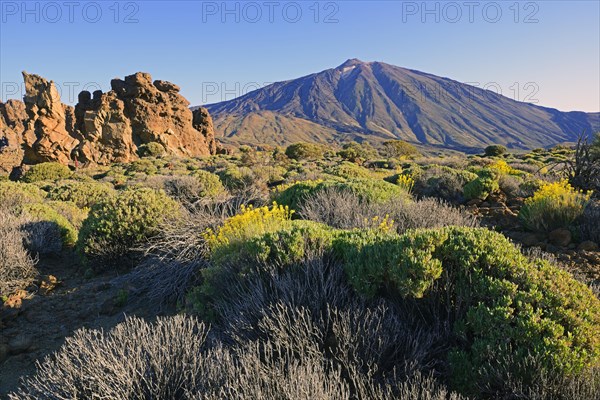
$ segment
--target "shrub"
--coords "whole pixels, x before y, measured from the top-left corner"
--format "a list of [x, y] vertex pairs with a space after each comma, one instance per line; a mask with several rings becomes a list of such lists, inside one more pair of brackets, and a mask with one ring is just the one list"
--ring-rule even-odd
[[499, 176], [506, 175], [510, 175], [521, 176], [525, 174], [521, 171], [517, 170], [510, 166], [506, 161], [502, 160], [496, 160], [495, 162], [487, 166], [487, 168], [495, 172]]
[[242, 206], [241, 213], [227, 219], [223, 225], [216, 230], [208, 229], [204, 235], [211, 253], [211, 259], [216, 261], [225, 256], [237, 246], [240, 246], [247, 240], [265, 233], [275, 231], [288, 224], [294, 211], [285, 206], [278, 205], [274, 202], [271, 208], [267, 207], [254, 208], [253, 206]]
[[371, 204], [361, 200], [358, 196], [351, 192], [332, 187], [323, 190], [309, 196], [303, 201], [297, 213], [304, 219], [323, 223], [338, 229], [367, 228], [373, 228], [376, 221], [375, 218], [387, 216], [388, 220], [393, 222], [394, 229], [401, 233], [409, 229], [424, 228], [433, 228], [447, 226], [465, 226], [469, 227], [478, 226], [475, 218], [469, 213], [463, 210], [455, 208], [437, 199], [430, 198], [414, 201], [397, 202], [393, 200], [376, 204]]
[[[68, 219], [60, 213], [49, 203], [32, 203], [24, 206], [24, 212], [32, 218], [38, 221], [45, 221], [53, 223], [57, 225], [60, 231], [63, 243], [66, 246], [71, 247], [76, 244], [78, 236], [78, 231]], [[79, 211], [76, 207], [75, 210]]]
[[192, 204], [203, 198], [210, 197], [214, 197], [225, 193], [225, 189], [218, 176], [206, 171], [199, 170], [194, 172], [192, 176], [178, 176], [167, 178], [164, 182], [164, 189], [166, 193], [175, 199], [185, 204]]
[[487, 147], [486, 147], [484, 151], [485, 155], [489, 157], [493, 157], [502, 155], [506, 153], [507, 152], [507, 148], [501, 145], [491, 145]]
[[367, 179], [371, 178], [371, 173], [367, 169], [350, 162], [343, 162], [325, 170], [326, 173], [346, 179], [350, 179], [359, 178]]
[[24, 244], [27, 251], [34, 255], [46, 255], [50, 254], [59, 255], [63, 247], [63, 239], [60, 228], [55, 222], [47, 221], [42, 221], [30, 217], [25, 214], [20, 216], [21, 220], [21, 230], [24, 235]]
[[363, 143], [351, 142], [343, 144], [342, 150], [338, 151], [338, 156], [347, 161], [359, 164], [362, 164], [366, 161], [375, 158], [377, 155], [377, 151], [368, 143]]
[[464, 197], [468, 200], [475, 199], [484, 200], [491, 194], [499, 190], [499, 184], [497, 178], [497, 174], [491, 170], [485, 169], [480, 172], [478, 177], [464, 186], [463, 191]]
[[164, 155], [166, 151], [163, 145], [157, 142], [151, 142], [141, 145], [138, 149], [138, 153], [140, 157], [158, 157]]
[[[393, 338], [405, 339], [406, 333], [402, 326], [386, 308], [349, 310], [329, 309], [323, 311], [326, 324], [319, 320], [320, 316], [305, 309], [277, 304], [261, 311], [260, 329], [269, 339], [248, 340], [232, 346], [227, 346], [217, 341], [212, 347], [207, 339], [208, 327], [192, 318], [183, 316], [159, 318], [156, 323], [150, 324], [138, 318], [128, 318], [109, 332], [81, 329], [68, 339], [61, 349], [39, 365], [36, 375], [26, 378], [18, 391], [9, 395], [10, 399], [68, 398], [94, 398], [129, 399], [152, 398], [160, 399], [247, 400], [294, 399], [349, 400], [354, 398], [380, 400], [399, 398], [406, 400], [463, 400], [461, 396], [449, 391], [431, 376], [412, 371], [404, 378], [395, 373], [386, 374], [377, 368], [378, 354], [395, 355], [400, 344], [379, 338], [382, 329]], [[323, 340], [335, 334], [335, 348]], [[413, 340], [406, 340], [406, 353], [412, 351]], [[336, 354], [328, 357], [325, 347]]]
[[48, 180], [56, 180], [69, 178], [71, 175], [70, 169], [66, 166], [59, 163], [53, 162], [47, 162], [34, 165], [24, 174], [21, 180], [24, 182], [29, 183], [38, 182]]
[[301, 160], [312, 160], [322, 158], [325, 152], [325, 147], [321, 145], [317, 144], [309, 143], [296, 143], [287, 147], [285, 151], [286, 156], [292, 159], [300, 161]]
[[195, 389], [194, 384], [203, 374], [203, 350], [208, 329], [194, 318], [182, 316], [164, 318], [159, 317], [155, 323], [151, 324], [135, 317], [128, 318], [108, 332], [90, 329], [80, 329], [72, 336], [67, 338], [63, 346], [52, 356], [48, 357], [38, 365], [37, 374], [26, 379], [18, 392], [11, 395], [11, 399], [70, 398], [92, 398], [103, 397], [115, 399], [151, 398], [170, 399], [188, 398], [185, 391]]
[[523, 224], [527, 229], [541, 231], [551, 231], [558, 228], [566, 228], [576, 219], [583, 214], [585, 208], [588, 203], [591, 196], [591, 192], [584, 192], [576, 190], [565, 180], [556, 182], [543, 184], [541, 188], [534, 193], [533, 197], [526, 199], [519, 213], [519, 218]]
[[[449, 354], [450, 368], [454, 385], [467, 393], [476, 394], [484, 388], [493, 390], [502, 388], [490, 388], [490, 376], [501, 381], [512, 376], [530, 385], [531, 372], [523, 368], [526, 357], [535, 356], [544, 370], [565, 375], [581, 372], [600, 363], [600, 302], [588, 287], [576, 281], [572, 276], [541, 260], [532, 263], [502, 235], [483, 229], [445, 228], [440, 230], [413, 231], [401, 236], [379, 234], [374, 232], [354, 232], [339, 236], [333, 244], [337, 254], [344, 260], [349, 280], [358, 291], [370, 296], [380, 293], [396, 293], [404, 297], [433, 297], [435, 302], [455, 315], [454, 330], [457, 335], [457, 345]], [[512, 358], [502, 357], [512, 353]]]
[[78, 231], [81, 227], [85, 219], [87, 218], [89, 210], [88, 208], [80, 208], [74, 203], [70, 201], [48, 201], [44, 203], [54, 210], [59, 214], [68, 220], [71, 225]]
[[239, 190], [251, 186], [255, 183], [254, 175], [251, 169], [247, 167], [238, 167], [232, 166], [218, 173], [218, 177], [219, 176], [223, 184], [226, 187], [231, 190]]
[[117, 196], [108, 198], [93, 206], [80, 231], [78, 245], [80, 252], [88, 257], [113, 258], [123, 256], [134, 246], [156, 234], [159, 226], [165, 220], [178, 217], [180, 212], [180, 206], [163, 192], [145, 188], [138, 189], [128, 189], [122, 192]]
[[19, 289], [23, 289], [30, 284], [37, 275], [35, 267], [36, 262], [27, 251], [24, 246], [25, 235], [21, 228], [21, 219], [9, 212], [0, 209], [0, 297], [7, 296]]
[[415, 182], [413, 192], [420, 197], [433, 197], [448, 201], [457, 203], [463, 201], [463, 188], [465, 184], [477, 178], [477, 175], [471, 172], [463, 170], [459, 170], [444, 166], [434, 165], [430, 165], [422, 168], [418, 167], [413, 167], [402, 174], [409, 175]]
[[21, 209], [24, 204], [42, 202], [45, 196], [45, 192], [40, 189], [36, 186], [32, 184], [18, 182], [4, 181], [0, 183], [0, 204], [3, 209], [8, 210], [13, 210], [17, 211]]
[[401, 187], [382, 180], [368, 179], [354, 179], [346, 181], [324, 181], [322, 180], [298, 182], [278, 189], [274, 196], [275, 201], [279, 204], [283, 204], [288, 206], [293, 209], [298, 209], [306, 197], [312, 195], [328, 188], [335, 188], [353, 193], [358, 196], [361, 200], [374, 203], [379, 203], [394, 199], [398, 201], [406, 201], [411, 198], [407, 191]]
[[148, 159], [140, 159], [132, 162], [126, 165], [125, 170], [125, 175], [129, 176], [133, 176], [139, 173], [146, 175], [154, 175], [158, 173], [158, 169], [156, 165], [152, 161]]
[[415, 146], [411, 144], [401, 140], [391, 140], [383, 143], [383, 156], [390, 158], [396, 158], [409, 157], [419, 155], [419, 152]]
[[48, 198], [53, 200], [68, 201], [75, 203], [79, 208], [88, 208], [107, 197], [114, 196], [116, 193], [114, 189], [108, 185], [95, 182], [65, 181], [54, 186], [48, 191]]

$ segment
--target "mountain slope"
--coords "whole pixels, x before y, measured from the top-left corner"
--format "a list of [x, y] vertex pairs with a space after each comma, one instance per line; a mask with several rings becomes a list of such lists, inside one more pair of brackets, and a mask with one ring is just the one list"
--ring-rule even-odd
[[253, 144], [266, 143], [283, 145], [299, 141], [336, 142], [367, 139], [373, 141], [399, 138], [413, 143], [469, 151], [478, 150], [490, 144], [502, 144], [512, 148], [528, 148], [541, 147], [572, 140], [583, 131], [594, 132], [600, 129], [600, 113], [565, 112], [515, 101], [501, 95], [452, 80], [379, 62], [368, 63], [353, 59], [337, 67], [290, 81], [275, 83], [232, 100], [206, 106], [213, 117], [217, 136], [224, 142]]

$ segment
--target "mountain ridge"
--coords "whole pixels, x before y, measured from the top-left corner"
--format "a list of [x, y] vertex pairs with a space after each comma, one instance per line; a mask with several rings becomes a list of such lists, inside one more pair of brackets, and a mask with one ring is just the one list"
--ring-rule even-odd
[[357, 59], [349, 59], [337, 67], [282, 82], [277, 82], [228, 101], [206, 105], [214, 120], [216, 134], [223, 142], [235, 144], [271, 144], [284, 145], [302, 140], [330, 143], [351, 140], [381, 141], [391, 139], [401, 139], [416, 144], [466, 151], [477, 151], [489, 144], [502, 144], [515, 149], [541, 147], [573, 140], [583, 131], [594, 132], [600, 129], [600, 113], [567, 112], [517, 101], [487, 90], [424, 72], [395, 66], [381, 62], [364, 62]]

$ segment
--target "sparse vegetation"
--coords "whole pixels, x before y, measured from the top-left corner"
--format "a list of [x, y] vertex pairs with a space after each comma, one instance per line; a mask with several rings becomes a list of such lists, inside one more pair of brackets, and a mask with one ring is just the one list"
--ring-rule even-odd
[[[504, 236], [531, 229], [539, 242], [556, 226], [572, 232], [570, 249], [594, 249], [599, 240], [596, 206], [589, 193], [576, 190], [565, 181], [567, 171], [553, 166], [556, 159], [571, 155], [569, 148], [487, 157], [422, 157], [399, 144], [404, 154], [380, 154], [395, 161], [383, 163], [367, 145], [347, 145], [340, 150], [318, 146], [318, 158], [308, 145], [293, 146], [292, 157], [279, 150], [244, 148], [238, 154], [199, 159], [179, 159], [163, 154], [95, 170], [83, 169], [62, 178], [45, 178], [33, 183], [0, 181], [0, 202], [9, 213], [5, 237], [12, 252], [6, 254], [15, 275], [2, 288], [3, 299], [40, 279], [35, 260], [66, 259], [73, 244], [83, 257], [81, 279], [91, 280], [117, 271], [122, 274], [103, 307], [134, 311], [139, 303], [151, 304], [156, 313], [179, 312], [186, 315], [158, 319], [154, 324], [133, 318], [109, 331], [80, 330], [38, 367], [38, 373], [25, 379], [13, 398], [90, 396], [197, 398], [307, 398], [330, 398], [485, 399], [489, 398], [582, 399], [598, 397], [600, 352], [600, 308], [592, 272], [575, 270], [577, 280], [561, 269], [566, 247], [546, 245], [552, 256], [527, 249], [526, 256]], [[110, 379], [103, 368], [110, 359]]]

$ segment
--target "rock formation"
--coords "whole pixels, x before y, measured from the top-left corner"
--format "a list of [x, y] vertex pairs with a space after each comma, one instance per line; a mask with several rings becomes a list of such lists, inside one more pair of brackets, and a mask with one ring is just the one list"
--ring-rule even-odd
[[24, 157], [24, 148], [23, 150], [24, 138], [23, 133], [25, 130], [25, 124], [27, 120], [27, 115], [25, 111], [25, 106], [23, 102], [15, 100], [9, 100], [5, 103], [0, 102], [0, 139], [3, 139], [3, 143], [0, 146], [0, 174], [5, 175], [11, 173], [13, 168], [21, 164]]
[[25, 107], [28, 118], [26, 122], [24, 135], [25, 143], [25, 162], [29, 164], [41, 162], [54, 161], [69, 165], [71, 161], [71, 152], [79, 143], [75, 136], [73, 131], [69, 132], [67, 127], [72, 125], [72, 119], [73, 111], [72, 107], [62, 104], [59, 94], [53, 82], [49, 82], [40, 76], [23, 72], [26, 92], [24, 99]]
[[139, 146], [152, 142], [160, 142], [169, 154], [188, 157], [215, 154], [218, 150], [211, 117], [206, 109], [199, 109], [192, 113], [187, 100], [179, 94], [179, 87], [173, 83], [159, 80], [153, 81], [149, 74], [139, 73], [111, 81], [111, 91], [104, 93], [97, 91], [92, 94], [86, 91], [80, 93], [78, 103], [75, 108], [62, 104], [56, 86], [42, 77], [24, 72], [26, 94], [23, 102], [12, 100], [0, 104], [0, 139], [4, 138], [0, 150], [0, 172], [5, 173], [22, 164], [34, 164], [40, 162], [53, 161], [68, 165], [76, 163], [107, 164], [114, 162], [129, 162], [137, 159]]

